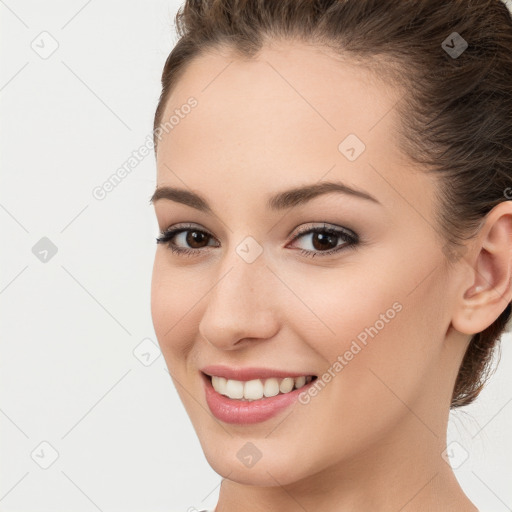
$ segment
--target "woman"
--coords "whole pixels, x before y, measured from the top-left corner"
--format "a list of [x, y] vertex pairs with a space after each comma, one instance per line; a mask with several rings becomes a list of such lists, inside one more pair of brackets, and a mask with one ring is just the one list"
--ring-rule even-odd
[[483, 386], [493, 351], [510, 318], [512, 229], [512, 22], [509, 11], [501, 1], [279, 0], [190, 0], [177, 14], [179, 40], [165, 63], [154, 128], [157, 163], [157, 188], [152, 198], [161, 233], [155, 257], [151, 297], [153, 323], [168, 368], [210, 465], [223, 478], [216, 511], [477, 511], [454, 477], [445, 440], [449, 410], [473, 402]]

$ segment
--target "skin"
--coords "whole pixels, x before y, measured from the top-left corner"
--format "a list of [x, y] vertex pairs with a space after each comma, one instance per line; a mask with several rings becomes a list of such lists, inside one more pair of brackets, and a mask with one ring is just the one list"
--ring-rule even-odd
[[[160, 231], [187, 221], [212, 235], [193, 257], [174, 254], [165, 243], [157, 246], [154, 264], [151, 303], [154, 328], [168, 368], [210, 465], [223, 478], [216, 511], [362, 511], [477, 511], [461, 489], [443, 454], [453, 384], [471, 334], [482, 331], [497, 318], [511, 299], [512, 206], [509, 200], [493, 208], [462, 258], [448, 265], [435, 219], [434, 193], [439, 183], [411, 165], [396, 146], [398, 116], [393, 107], [405, 92], [387, 85], [349, 61], [343, 61], [316, 47], [283, 42], [265, 48], [256, 59], [243, 60], [221, 50], [202, 55], [191, 63], [167, 102], [165, 120], [192, 95], [199, 101], [196, 108], [159, 141], [157, 157], [157, 188], [165, 185], [196, 191], [211, 204], [213, 215], [164, 198], [153, 202]], [[230, 425], [217, 420], [208, 409], [198, 369], [205, 365], [258, 366], [322, 375], [366, 328], [373, 325], [396, 302], [402, 308], [308, 404], [296, 403], [270, 420], [254, 425]], [[265, 206], [269, 194], [318, 181], [341, 181], [373, 195], [380, 204], [336, 192], [320, 196], [301, 206], [274, 213]], [[321, 226], [324, 222], [356, 232], [361, 243], [324, 257], [310, 233], [294, 240], [299, 226]], [[363, 141], [367, 149], [352, 163], [337, 148], [350, 132]], [[249, 235], [258, 241], [264, 252], [250, 265], [239, 256], [235, 247]], [[236, 453], [250, 440], [261, 453], [261, 459], [250, 468], [241, 463]], [[184, 248], [201, 247], [188, 245], [182, 234], [173, 241]], [[319, 253], [313, 258], [301, 255], [300, 248]]]

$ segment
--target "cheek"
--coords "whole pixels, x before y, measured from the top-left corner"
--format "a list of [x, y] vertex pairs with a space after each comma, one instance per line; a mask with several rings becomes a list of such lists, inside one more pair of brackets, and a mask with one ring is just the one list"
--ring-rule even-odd
[[[307, 298], [307, 304], [318, 316], [324, 325], [320, 335], [311, 335], [308, 341], [332, 367], [341, 355], [344, 373], [366, 381], [369, 387], [372, 379], [376, 387], [384, 385], [368, 370], [373, 368], [375, 373], [395, 385], [398, 391], [406, 391], [407, 381], [416, 382], [427, 369], [439, 352], [443, 334], [443, 288], [446, 284], [439, 272], [434, 272], [426, 278], [430, 269], [435, 268], [435, 260], [425, 261], [423, 265], [418, 257], [414, 258], [415, 265], [404, 265], [396, 254], [385, 262], [381, 255], [369, 264], [341, 268], [339, 272], [331, 268], [329, 275], [304, 278], [298, 290]], [[336, 365], [336, 373], [341, 373], [340, 365]], [[424, 260], [430, 256], [423, 254]]]
[[[433, 322], [441, 330], [443, 311], [446, 305], [444, 295], [445, 279], [436, 268], [435, 254], [416, 250], [412, 246], [409, 255], [402, 243], [402, 250], [399, 254], [392, 248], [376, 252], [369, 251], [357, 260], [357, 264], [348, 264], [338, 269], [328, 269], [324, 272], [309, 273], [296, 282], [300, 297], [307, 297], [306, 303], [324, 325], [321, 336], [310, 336], [309, 341], [332, 362], [347, 351], [357, 352], [357, 357], [347, 352], [347, 358], [368, 364], [372, 361], [382, 366], [385, 360], [389, 365], [419, 361], [425, 358], [429, 348], [425, 342], [433, 333]], [[440, 330], [435, 336], [441, 335]]]
[[[350, 287], [350, 293], [341, 292], [333, 293], [328, 308], [324, 310], [324, 321], [336, 331], [331, 343], [315, 341], [315, 347], [330, 363], [323, 376], [327, 383], [324, 390], [320, 390], [317, 398], [312, 397], [310, 402], [311, 412], [320, 417], [325, 396], [328, 402], [335, 405], [330, 410], [330, 415], [334, 418], [333, 425], [341, 425], [345, 442], [354, 447], [371, 441], [410, 412], [406, 404], [414, 409], [435, 380], [437, 363], [440, 359], [444, 330], [441, 314], [444, 280], [439, 276], [427, 280], [415, 289], [413, 283], [421, 282], [425, 275], [421, 268], [415, 268], [408, 274], [403, 271], [399, 279], [385, 287], [382, 280], [365, 279], [356, 286]], [[431, 435], [426, 428], [425, 435]]]
[[151, 287], [151, 312], [154, 329], [163, 354], [168, 364], [181, 354], [186, 353], [194, 335], [194, 331], [191, 320], [194, 315], [194, 306], [206, 291], [206, 287], [202, 294], [196, 283], [192, 288], [187, 282], [187, 274], [181, 269], [173, 267], [166, 261], [165, 249], [162, 248], [160, 254], [157, 250], [154, 262]]
[[[287, 320], [296, 327], [298, 334], [307, 336], [307, 342], [331, 362], [344, 353], [356, 342], [362, 347], [369, 346], [373, 340], [381, 340], [389, 336], [395, 324], [403, 319], [406, 294], [403, 290], [403, 284], [397, 279], [391, 279], [383, 272], [384, 264], [380, 269], [373, 264], [367, 265], [346, 265], [337, 269], [331, 268], [314, 269], [294, 275], [286, 275], [287, 282], [301, 300], [292, 297], [288, 297]], [[393, 270], [387, 269], [393, 275]]]

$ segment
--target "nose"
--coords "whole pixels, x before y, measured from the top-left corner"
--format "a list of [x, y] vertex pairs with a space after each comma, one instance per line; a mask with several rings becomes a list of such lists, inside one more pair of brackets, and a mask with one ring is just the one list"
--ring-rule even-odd
[[210, 343], [219, 349], [226, 350], [239, 349], [250, 339], [252, 344], [255, 340], [269, 339], [274, 336], [279, 328], [279, 308], [277, 302], [277, 296], [272, 292], [276, 290], [276, 278], [266, 265], [262, 254], [255, 262], [248, 263], [235, 254], [224, 262], [221, 271], [217, 274], [213, 287], [205, 297], [206, 305], [203, 311], [203, 315], [199, 323], [199, 333]]

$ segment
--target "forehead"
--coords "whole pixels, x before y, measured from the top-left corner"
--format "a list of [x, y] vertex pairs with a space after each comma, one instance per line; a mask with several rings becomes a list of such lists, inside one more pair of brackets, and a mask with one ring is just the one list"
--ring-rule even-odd
[[[197, 106], [172, 131], [170, 145], [176, 145], [178, 150], [194, 139], [212, 147], [237, 142], [249, 141], [256, 152], [270, 140], [275, 141], [273, 145], [284, 150], [292, 146], [298, 151], [297, 143], [310, 141], [307, 146], [315, 145], [328, 137], [328, 141], [340, 139], [352, 132], [369, 140], [369, 133], [399, 98], [396, 90], [365, 68], [351, 61], [335, 58], [319, 47], [283, 44], [265, 49], [254, 59], [241, 59], [225, 51], [204, 54], [191, 61], [169, 98], [164, 118], [168, 119], [176, 109], [180, 110], [192, 95], [197, 101]], [[375, 138], [387, 134], [393, 116], [387, 116], [386, 129], [375, 132]]]
[[[299, 183], [309, 183], [320, 180], [328, 172], [327, 178], [340, 179], [361, 187], [392, 205], [397, 199], [397, 191], [378, 175], [384, 175], [399, 187], [398, 195], [413, 196], [422, 177], [410, 172], [411, 166], [397, 148], [398, 115], [393, 109], [403, 92], [355, 62], [335, 57], [318, 47], [285, 43], [264, 49], [255, 59], [243, 59], [227, 52], [209, 52], [198, 57], [191, 62], [170, 96], [163, 117], [163, 122], [178, 112], [178, 121], [168, 133], [164, 133], [159, 144], [157, 162], [159, 184], [179, 184], [175, 175], [184, 176], [188, 186], [199, 190], [224, 183], [247, 192], [283, 188]], [[343, 153], [345, 140], [357, 143], [358, 158], [352, 161]], [[193, 108], [183, 108], [192, 97], [197, 102]], [[420, 183], [424, 201], [428, 200], [424, 183]]]

